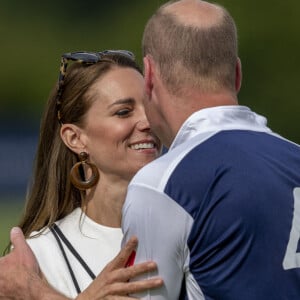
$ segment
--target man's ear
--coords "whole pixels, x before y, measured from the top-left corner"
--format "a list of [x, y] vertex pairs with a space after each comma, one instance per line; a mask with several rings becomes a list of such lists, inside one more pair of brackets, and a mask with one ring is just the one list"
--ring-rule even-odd
[[241, 62], [240, 58], [237, 58], [236, 69], [235, 86], [235, 87], [237, 94], [240, 90], [242, 82], [242, 69]]
[[151, 95], [153, 87], [153, 62], [152, 58], [148, 55], [147, 55], [143, 58], [144, 68], [144, 73], [145, 87], [145, 91], [147, 95], [147, 96], [151, 97]]
[[84, 150], [85, 146], [83, 138], [82, 129], [77, 126], [73, 124], [63, 124], [61, 127], [60, 134], [63, 141], [66, 146], [73, 152], [78, 154]]

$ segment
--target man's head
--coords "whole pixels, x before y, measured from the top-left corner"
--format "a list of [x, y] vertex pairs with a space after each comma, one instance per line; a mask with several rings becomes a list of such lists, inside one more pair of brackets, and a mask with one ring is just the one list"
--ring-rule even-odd
[[143, 52], [144, 56], [151, 55], [154, 61], [158, 64], [161, 77], [163, 81], [171, 92], [176, 93], [186, 86], [197, 87], [205, 91], [215, 91], [226, 88], [231, 89], [235, 92], [235, 70], [237, 58], [237, 37], [236, 28], [233, 20], [226, 10], [219, 6], [214, 5], [207, 2], [196, 0], [180, 0], [182, 1], [169, 2], [160, 8], [152, 17], [148, 22], [144, 32], [143, 43]]
[[[234, 98], [240, 87], [241, 75], [237, 51], [237, 35], [235, 23], [227, 11], [220, 6], [199, 0], [181, 0], [177, 1], [171, 1], [162, 6], [150, 19], [145, 28], [143, 39], [143, 49], [145, 68], [146, 92], [152, 99], [153, 93], [151, 89], [160, 88], [152, 74], [156, 75], [166, 93], [177, 99], [189, 98], [199, 98], [199, 95], [218, 95], [228, 93]], [[207, 107], [227, 104], [219, 97], [216, 101], [194, 104], [192, 106], [194, 111]], [[162, 96], [166, 97], [165, 93], [154, 92], [160, 101], [157, 111], [163, 109]], [[181, 123], [188, 116], [182, 116]], [[158, 130], [167, 130], [162, 127]], [[187, 100], [186, 107], [190, 104]], [[165, 112], [160, 112], [166, 117]]]

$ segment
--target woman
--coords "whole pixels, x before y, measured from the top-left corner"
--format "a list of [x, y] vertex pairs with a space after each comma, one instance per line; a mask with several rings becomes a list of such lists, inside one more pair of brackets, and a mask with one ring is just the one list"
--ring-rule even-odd
[[[24, 217], [19, 225], [28, 239], [29, 244], [36, 256], [42, 271], [50, 285], [68, 297], [74, 297], [88, 286], [95, 277], [119, 251], [122, 237], [121, 227], [121, 211], [128, 183], [139, 169], [159, 156], [161, 148], [159, 140], [150, 130], [142, 102], [144, 95], [142, 74], [131, 53], [126, 51], [109, 51], [97, 53], [77, 52], [63, 55], [59, 82], [49, 99], [42, 119], [40, 136], [32, 185], [28, 194]], [[67, 70], [67, 64], [72, 61], [72, 65]]]

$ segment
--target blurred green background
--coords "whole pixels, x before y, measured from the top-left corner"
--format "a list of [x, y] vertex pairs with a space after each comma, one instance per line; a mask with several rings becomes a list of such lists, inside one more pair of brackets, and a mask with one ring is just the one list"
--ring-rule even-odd
[[[0, 165], [2, 169], [0, 177], [0, 253], [7, 243], [9, 228], [16, 223], [20, 215], [30, 174], [38, 132], [39, 120], [46, 99], [58, 76], [60, 54], [64, 52], [82, 50], [98, 51], [104, 49], [127, 49], [136, 53], [137, 59], [141, 63], [140, 43], [144, 25], [148, 18], [157, 7], [167, 1], [151, 0], [112, 0], [108, 1], [94, 0], [35, 1], [1, 0], [0, 7], [0, 37], [1, 41], [0, 54], [1, 63], [0, 80]], [[276, 1], [222, 0], [216, 1], [226, 7], [234, 17], [238, 26], [240, 55], [243, 66], [243, 84], [239, 99], [241, 104], [247, 105], [268, 118], [270, 127], [275, 131], [300, 144], [299, 126], [300, 94], [299, 76], [300, 30], [300, 2], [295, 0]]]

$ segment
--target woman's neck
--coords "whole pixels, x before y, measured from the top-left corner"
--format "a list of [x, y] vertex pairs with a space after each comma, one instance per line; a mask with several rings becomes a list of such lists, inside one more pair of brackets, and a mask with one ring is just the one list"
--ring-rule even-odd
[[103, 178], [100, 177], [99, 182], [95, 188], [87, 193], [85, 201], [85, 205], [84, 210], [87, 216], [99, 224], [111, 227], [121, 227], [121, 222], [122, 210], [123, 204], [125, 200], [128, 184], [128, 183], [121, 180], [113, 182], [111, 181], [107, 181]]

